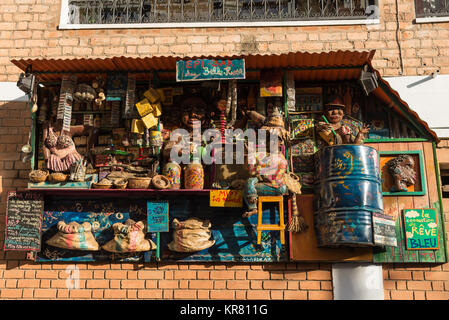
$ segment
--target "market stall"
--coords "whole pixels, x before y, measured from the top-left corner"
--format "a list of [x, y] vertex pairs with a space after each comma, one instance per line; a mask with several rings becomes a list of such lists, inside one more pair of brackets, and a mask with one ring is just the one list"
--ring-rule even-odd
[[[236, 262], [323, 261], [358, 261], [397, 262], [415, 252], [416, 261], [445, 262], [446, 253], [439, 197], [437, 167], [432, 167], [432, 147], [438, 138], [371, 66], [372, 52], [338, 52], [325, 53], [297, 53], [270, 56], [208, 57], [179, 58], [175, 57], [89, 59], [78, 60], [21, 60], [12, 62], [24, 71], [20, 87], [29, 91], [33, 123], [27, 153], [31, 166], [28, 190], [11, 194], [7, 211], [11, 221], [7, 226], [5, 250], [27, 250], [35, 261], [232, 261]], [[431, 240], [407, 241], [417, 217], [413, 210], [404, 220], [403, 209], [434, 209]], [[21, 206], [30, 208], [28, 215], [41, 223], [29, 224], [28, 236], [19, 235]]]

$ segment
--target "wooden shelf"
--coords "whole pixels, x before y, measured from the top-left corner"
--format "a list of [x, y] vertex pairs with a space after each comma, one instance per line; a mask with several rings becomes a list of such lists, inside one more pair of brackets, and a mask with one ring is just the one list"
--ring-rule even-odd
[[90, 196], [97, 197], [102, 196], [121, 197], [138, 196], [173, 195], [209, 195], [210, 189], [195, 190], [193, 189], [176, 189], [178, 190], [166, 189], [162, 190], [156, 189], [90, 189], [60, 188], [27, 188], [26, 191], [40, 193], [47, 195], [79, 196]]

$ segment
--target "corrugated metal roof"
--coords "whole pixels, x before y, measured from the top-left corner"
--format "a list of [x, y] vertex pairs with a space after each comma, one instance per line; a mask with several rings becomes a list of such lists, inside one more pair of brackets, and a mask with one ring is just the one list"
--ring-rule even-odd
[[255, 79], [259, 77], [258, 70], [262, 69], [281, 68], [285, 69], [290, 68], [295, 70], [295, 79], [303, 81], [331, 81], [355, 79], [359, 76], [361, 67], [371, 61], [375, 51], [334, 51], [318, 53], [298, 52], [284, 54], [268, 54], [221, 56], [195, 56], [191, 57], [169, 56], [135, 57], [119, 57], [86, 59], [82, 58], [64, 59], [28, 59], [12, 60], [11, 62], [24, 71], [31, 64], [33, 72], [38, 74], [39, 79], [43, 82], [60, 80], [63, 73], [75, 73], [84, 74], [114, 71], [127, 71], [143, 73], [147, 71], [156, 71], [160, 79], [169, 80], [175, 80], [176, 61], [205, 58], [214, 59], [245, 59], [248, 79]]
[[401, 114], [406, 113], [412, 121], [416, 123], [438, 142], [439, 139], [435, 132], [431, 130], [427, 123], [402, 100], [399, 95], [381, 76], [379, 72], [372, 67], [371, 62], [376, 50], [371, 51], [337, 51], [313, 53], [305, 52], [296, 52], [284, 54], [263, 54], [220, 56], [194, 56], [190, 57], [172, 56], [130, 57], [93, 58], [89, 59], [79, 58], [57, 59], [29, 59], [11, 60], [12, 63], [24, 71], [31, 65], [33, 72], [37, 74], [40, 81], [45, 82], [57, 81], [61, 80], [63, 74], [73, 73], [82, 78], [92, 78], [100, 73], [105, 73], [111, 71], [125, 71], [138, 73], [138, 79], [148, 78], [153, 70], [157, 72], [159, 79], [164, 80], [175, 80], [176, 64], [177, 60], [212, 59], [245, 59], [246, 79], [259, 79], [259, 69], [281, 68], [294, 70], [295, 80], [303, 82], [316, 82], [354, 80], [359, 78], [362, 67], [367, 64], [377, 73], [381, 86], [376, 89], [373, 94]]
[[379, 87], [374, 90], [373, 93], [376, 97], [382, 101], [388, 106], [394, 109], [398, 113], [402, 115], [406, 118], [410, 118], [410, 120], [422, 128], [421, 132], [422, 131], [426, 132], [437, 142], [441, 141], [440, 140], [437, 134], [430, 127], [427, 122], [420, 118], [420, 116], [415, 111], [411, 109], [407, 102], [402, 99], [397, 91], [393, 89], [387, 81], [382, 78], [378, 70], [373, 69], [375, 73], [376, 73], [380, 83]]

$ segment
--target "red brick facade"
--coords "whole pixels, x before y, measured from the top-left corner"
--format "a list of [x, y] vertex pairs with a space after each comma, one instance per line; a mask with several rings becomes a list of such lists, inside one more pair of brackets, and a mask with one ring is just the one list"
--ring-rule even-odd
[[[182, 55], [180, 56], [260, 53], [284, 53], [296, 51], [367, 50], [377, 49], [372, 65], [384, 76], [409, 75], [426, 75], [438, 69], [444, 74], [449, 73], [449, 23], [414, 24], [414, 6], [411, 0], [400, 0], [398, 8], [393, 0], [381, 1], [380, 25], [242, 28], [210, 28], [107, 30], [58, 30], [60, 0], [2, 0], [0, 6], [0, 81], [17, 81], [20, 70], [10, 63], [10, 59], [31, 58], [96, 58], [122, 56]], [[229, 264], [225, 263], [183, 264], [150, 263], [146, 264], [113, 264], [77, 263], [79, 278], [77, 289], [67, 289], [68, 264], [34, 263], [25, 259], [24, 253], [0, 251], [0, 299], [257, 299], [285, 299], [310, 300], [333, 299], [331, 263], [259, 263]], [[6, 205], [5, 200], [7, 191], [27, 187], [29, 166], [21, 161], [20, 148], [27, 140], [31, 120], [27, 104], [22, 102], [0, 102], [0, 247], [3, 247]], [[449, 264], [440, 265], [422, 264], [413, 265], [383, 264], [385, 299], [449, 299]], [[449, 210], [449, 203], [444, 202], [444, 211]]]

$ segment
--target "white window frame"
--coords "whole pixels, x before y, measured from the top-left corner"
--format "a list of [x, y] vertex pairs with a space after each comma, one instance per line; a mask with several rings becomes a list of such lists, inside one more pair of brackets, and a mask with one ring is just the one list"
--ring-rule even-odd
[[[420, 17], [416, 17], [415, 19], [415, 23], [419, 24], [426, 23], [434, 23], [445, 22], [449, 22], [449, 13], [448, 16], [436, 16]], [[416, 14], [416, 1], [414, 0], [415, 10], [415, 16]]]
[[206, 22], [184, 23], [147, 23], [125, 24], [69, 24], [69, 0], [62, 0], [60, 18], [58, 29], [63, 30], [96, 29], [137, 29], [154, 28], [158, 29], [175, 28], [195, 28], [218, 27], [264, 27], [287, 26], [311, 26], [364, 25], [380, 24], [379, 9], [376, 5], [377, 10], [372, 18], [361, 19], [333, 20], [300, 21], [269, 21], [247, 22]]

